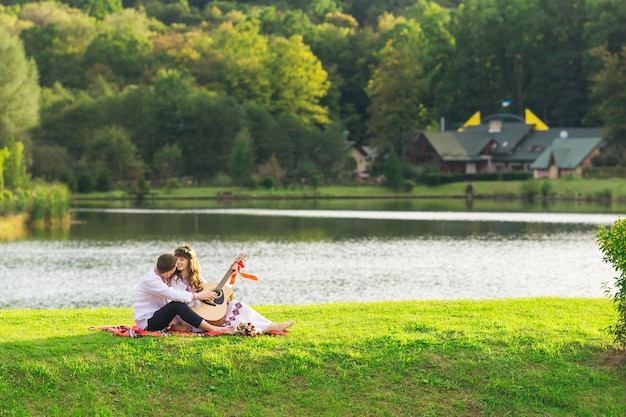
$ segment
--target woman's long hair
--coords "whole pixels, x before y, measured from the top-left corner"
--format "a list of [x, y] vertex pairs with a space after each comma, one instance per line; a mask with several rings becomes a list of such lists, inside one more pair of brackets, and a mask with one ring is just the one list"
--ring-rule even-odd
[[[174, 252], [175, 256], [179, 257], [184, 257], [189, 260], [188, 265], [189, 273], [189, 277], [185, 280], [186, 284], [195, 290], [200, 291], [203, 289], [203, 281], [201, 277], [201, 269], [196, 256], [195, 252], [190, 245], [186, 244], [182, 244], [176, 248]], [[178, 279], [183, 279], [182, 276], [178, 275]]]

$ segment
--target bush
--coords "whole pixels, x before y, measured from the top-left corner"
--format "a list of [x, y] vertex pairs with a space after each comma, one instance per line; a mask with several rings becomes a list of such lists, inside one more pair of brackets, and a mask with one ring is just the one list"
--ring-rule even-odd
[[610, 263], [618, 274], [613, 285], [606, 283], [604, 285], [605, 294], [612, 300], [614, 308], [617, 313], [617, 318], [614, 324], [610, 325], [606, 330], [614, 337], [614, 342], [620, 344], [622, 348], [626, 347], [626, 244], [626, 220], [620, 218], [611, 226], [599, 226], [599, 230], [596, 236], [600, 249], [603, 254], [603, 261]]
[[246, 185], [247, 187], [252, 190], [256, 190], [258, 187], [260, 182], [257, 176], [252, 176], [247, 180]]
[[440, 174], [425, 174], [421, 179], [422, 183], [427, 184], [425, 185], [433, 186], [442, 184], [442, 175]]
[[264, 177], [261, 182], [261, 185], [263, 188], [270, 189], [274, 188], [275, 184], [274, 179], [270, 177]]
[[538, 182], [534, 181], [527, 181], [523, 183], [522, 183], [520, 187], [520, 193], [529, 200], [531, 200], [536, 196], [539, 194], [539, 187], [540, 189]]
[[89, 175], [85, 173], [81, 173], [78, 177], [77, 182], [77, 192], [82, 193], [89, 193], [93, 191], [94, 189], [93, 181], [90, 175]]
[[532, 173], [527, 172], [515, 171], [510, 172], [506, 171], [508, 172], [504, 172], [501, 174], [501, 178], [504, 182], [505, 181], [528, 180], [532, 178]]
[[168, 190], [172, 190], [180, 188], [182, 185], [179, 179], [177, 178], [172, 178], [168, 179], [165, 185], [165, 188]]
[[213, 182], [214, 186], [229, 186], [233, 183], [232, 182], [231, 178], [226, 174], [222, 173], [218, 173]]
[[541, 195], [544, 197], [548, 197], [552, 192], [552, 186], [550, 182], [548, 181], [543, 181], [541, 184], [540, 189]]
[[97, 191], [104, 192], [111, 190], [113, 185], [112, 180], [108, 172], [109, 171], [103, 170], [99, 175], [96, 180], [96, 185], [95, 187]]

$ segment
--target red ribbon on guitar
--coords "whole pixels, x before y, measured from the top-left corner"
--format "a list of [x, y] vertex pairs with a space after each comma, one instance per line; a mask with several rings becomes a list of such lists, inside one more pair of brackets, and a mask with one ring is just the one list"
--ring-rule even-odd
[[256, 281], [258, 281], [258, 277], [254, 275], [246, 273], [240, 270], [244, 268], [244, 264], [242, 260], [240, 260], [236, 262], [236, 268], [232, 274], [230, 279], [230, 283], [231, 285], [235, 283], [236, 275], [238, 274], [242, 276], [244, 278], [250, 279]]

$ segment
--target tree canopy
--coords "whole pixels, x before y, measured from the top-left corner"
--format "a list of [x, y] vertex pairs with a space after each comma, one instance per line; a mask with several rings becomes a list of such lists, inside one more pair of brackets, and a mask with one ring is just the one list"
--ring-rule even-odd
[[[237, 135], [247, 130], [252, 145], [256, 176], [270, 164], [283, 170], [282, 181], [289, 183], [310, 175], [325, 181], [346, 177], [341, 172], [346, 141], [401, 149], [400, 138], [409, 131], [438, 128], [442, 117], [448, 128], [456, 128], [479, 109], [483, 114], [499, 112], [504, 98], [513, 101], [508, 110], [521, 115], [528, 107], [551, 127], [605, 126], [613, 142], [626, 142], [620, 111], [623, 107], [621, 78], [626, 63], [622, 56], [626, 41], [626, 3], [619, 0], [329, 0], [274, 2], [184, 0], [180, 1], [69, 0], [65, 2], [13, 0], [0, 7], [0, 124], [5, 138], [12, 133], [19, 142], [27, 131], [33, 140], [24, 142], [24, 154], [32, 156], [34, 174], [76, 182], [77, 172], [96, 177], [99, 173], [82, 170], [87, 162], [117, 181], [132, 181], [137, 174], [156, 181], [166, 181], [169, 174], [163, 168], [166, 152], [173, 152], [172, 176], [186, 176], [206, 182], [230, 172]], [[113, 149], [128, 151], [127, 169], [113, 166], [99, 143], [109, 141]], [[45, 161], [41, 148], [50, 151], [55, 157]]]

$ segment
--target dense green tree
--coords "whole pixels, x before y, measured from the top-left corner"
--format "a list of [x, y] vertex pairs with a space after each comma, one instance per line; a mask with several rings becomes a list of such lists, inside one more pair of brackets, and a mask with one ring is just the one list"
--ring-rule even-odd
[[317, 167], [317, 171], [323, 179], [333, 180], [337, 180], [344, 166], [346, 142], [348, 133], [344, 126], [338, 122], [333, 122], [324, 128], [316, 127], [312, 127], [305, 138], [305, 149], [302, 154], [307, 156], [310, 161]]
[[327, 15], [337, 13], [342, 11], [340, 7], [335, 0], [313, 0], [308, 2], [304, 7], [307, 14], [317, 21], [319, 22], [324, 21]]
[[204, 180], [212, 178], [220, 172], [224, 173], [229, 171], [229, 158], [235, 138], [242, 128], [246, 127], [246, 117], [244, 108], [236, 101], [230, 97], [215, 96], [207, 92], [200, 90], [188, 101], [182, 111], [182, 121], [185, 131], [177, 140], [183, 154], [184, 166], [184, 174], [191, 176], [196, 180]]
[[20, 35], [24, 42], [27, 54], [36, 60], [40, 74], [41, 85], [50, 87], [57, 81], [67, 87], [84, 89], [84, 68], [82, 64], [82, 57], [87, 46], [96, 32], [94, 19], [73, 10], [64, 4], [52, 2], [42, 2], [40, 3], [30, 3], [24, 6], [20, 16], [23, 20], [30, 23], [30, 27], [22, 31]]
[[279, 122], [264, 106], [256, 104], [247, 103], [244, 107], [246, 116], [246, 125], [253, 141], [257, 163], [261, 164], [268, 160], [272, 155], [282, 161], [282, 164], [290, 165], [291, 157], [291, 144], [283, 126]]
[[[386, 0], [377, 3], [365, 0], [324, 0], [209, 2], [202, 0], [149, 0], [139, 4], [109, 0], [71, 0], [71, 4], [11, 0], [12, 6], [0, 7], [0, 39], [20, 35], [26, 54], [37, 62], [42, 87], [40, 125], [31, 131], [34, 147], [25, 142], [25, 162], [32, 147], [33, 174], [70, 178], [66, 169], [74, 170], [73, 178], [97, 186], [97, 175], [112, 181], [114, 173], [90, 170], [85, 161], [106, 165], [91, 153], [96, 146], [95, 135], [117, 125], [140, 154], [152, 179], [166, 180], [162, 163], [170, 152], [180, 151], [181, 165], [171, 170], [203, 181], [229, 171], [229, 156], [239, 131], [247, 127], [253, 145], [256, 164], [265, 165], [273, 155], [290, 182], [299, 174], [329, 179], [341, 174], [332, 153], [345, 154], [340, 148], [345, 138], [362, 142], [373, 139], [388, 141], [399, 151], [406, 131], [437, 125], [440, 116], [445, 116], [447, 128], [455, 128], [478, 109], [485, 115], [499, 111], [502, 98], [514, 100], [507, 110], [520, 114], [528, 106], [552, 127], [607, 124], [614, 138], [621, 137], [619, 83], [622, 48], [626, 39], [626, 3], [618, 0]], [[10, 128], [16, 140], [25, 140], [24, 131], [37, 124], [37, 99], [22, 108], [31, 121], [11, 127], [4, 120], [8, 101], [13, 112], [19, 107], [0, 96], [0, 148]], [[20, 70], [0, 71], [0, 79], [16, 81], [5, 74], [28, 74]], [[591, 47], [605, 48], [602, 52], [588, 53]], [[134, 8], [119, 9], [120, 3]]]
[[167, 144], [160, 149], [154, 154], [152, 164], [152, 174], [153, 178], [164, 183], [168, 179], [177, 177], [182, 174], [183, 159], [182, 150], [178, 144]]
[[269, 49], [267, 38], [260, 34], [258, 25], [251, 22], [245, 22], [235, 25], [223, 25], [216, 34], [215, 46], [223, 58], [219, 63], [218, 76], [224, 93], [243, 103], [248, 102], [268, 107], [273, 99], [273, 87], [271, 77], [271, 69], [267, 64], [269, 60]]
[[166, 24], [174, 26], [179, 25], [182, 27], [189, 26], [197, 26], [205, 23], [204, 16], [193, 5], [194, 1], [182, 0], [165, 1], [167, 2], [149, 0], [144, 3], [146, 12], [149, 17], [153, 17]]
[[50, 182], [59, 180], [64, 182], [69, 183], [73, 177], [72, 170], [72, 165], [73, 161], [66, 148], [55, 144], [42, 144], [38, 143], [33, 148], [31, 153], [32, 159], [32, 163], [31, 172], [34, 177], [38, 177]]
[[[590, 76], [584, 66], [587, 46], [584, 36], [587, 19], [584, 0], [539, 0], [538, 8], [527, 9], [527, 13], [538, 12], [533, 16], [535, 21], [533, 35], [535, 39], [530, 50], [526, 52], [525, 59], [531, 62], [524, 75], [527, 81], [522, 105], [531, 109], [550, 126], [580, 126], [589, 110], [588, 101], [588, 80]], [[518, 9], [524, 10], [520, 5]]]
[[2, 147], [4, 148], [0, 148], [0, 192], [3, 192], [5, 188], [4, 173], [4, 166], [7, 159], [10, 155], [10, 153], [7, 147]]
[[253, 143], [248, 130], [244, 128], [236, 136], [230, 155], [230, 175], [237, 185], [241, 186], [249, 183], [255, 168], [255, 163]]
[[619, 53], [612, 53], [605, 46], [595, 48], [593, 52], [595, 56], [599, 58], [603, 65], [602, 69], [594, 76], [591, 91], [592, 96], [596, 103], [598, 115], [600, 114], [607, 130], [609, 139], [623, 149], [626, 149], [626, 47], [625, 45]]
[[266, 178], [271, 178], [274, 185], [275, 184], [281, 184], [283, 179], [285, 175], [285, 171], [281, 166], [276, 157], [273, 153], [268, 160], [264, 163], [259, 166], [258, 173], [262, 180]]
[[626, 21], [626, 6], [622, 0], [591, 0], [586, 2], [584, 10], [586, 18], [584, 26], [584, 31], [587, 44], [589, 48], [605, 45], [607, 50], [612, 53], [619, 53], [624, 45], [626, 45], [626, 27], [623, 22]]
[[15, 140], [14, 136], [9, 136], [7, 140], [5, 140], [6, 148], [9, 153], [8, 158], [5, 159], [2, 173], [4, 178], [4, 184], [7, 188], [14, 189], [21, 189], [27, 185], [28, 177], [28, 173], [24, 150], [24, 145], [22, 142]]
[[327, 73], [319, 60], [304, 43], [302, 37], [296, 35], [288, 39], [280, 38], [270, 38], [270, 44], [271, 58], [267, 63], [270, 73], [272, 89], [272, 99], [267, 108], [273, 113], [280, 116], [289, 116], [301, 121], [305, 124], [316, 124], [325, 125], [329, 122], [328, 109], [321, 105], [320, 101], [327, 93], [329, 86]]
[[342, 73], [342, 69], [347, 66], [352, 66], [350, 50], [350, 38], [355, 32], [354, 28], [349, 28], [339, 27], [329, 23], [324, 23], [317, 26], [315, 35], [310, 39], [306, 40], [311, 46], [312, 51], [321, 61], [324, 69], [328, 74], [329, 87], [327, 95], [320, 100], [320, 103], [329, 109], [330, 118], [339, 119], [342, 117], [342, 88], [345, 84], [344, 74]]
[[153, 80], [153, 86], [146, 91], [142, 91], [129, 95], [129, 99], [140, 97], [142, 101], [137, 103], [137, 100], [131, 100], [129, 104], [136, 103], [142, 111], [137, 119], [133, 118], [139, 125], [131, 128], [134, 133], [133, 138], [144, 160], [150, 164], [155, 153], [166, 145], [180, 142], [182, 150], [191, 133], [187, 130], [193, 127], [193, 120], [190, 126], [186, 126], [183, 120], [183, 113], [194, 95], [192, 81], [176, 70], [160, 71]]
[[432, 123], [433, 117], [427, 105], [431, 94], [430, 86], [423, 65], [421, 57], [424, 49], [424, 37], [420, 27], [416, 22], [401, 19], [389, 23], [389, 30], [395, 31], [396, 35], [378, 52], [379, 62], [367, 87], [367, 91], [371, 101], [370, 109], [369, 130], [377, 142], [384, 141], [408, 131], [427, 128]]
[[84, 56], [88, 79], [92, 80], [100, 76], [111, 82], [121, 85], [136, 84], [142, 82], [152, 44], [143, 34], [129, 29], [117, 31], [108, 31], [97, 34], [88, 46]]
[[123, 9], [122, 0], [67, 0], [67, 4], [73, 7], [79, 8], [89, 15], [101, 19], [110, 14], [119, 11]]
[[83, 156], [83, 160], [86, 166], [91, 167], [92, 174], [105, 172], [112, 181], [134, 182], [138, 179], [143, 177], [144, 164], [139, 156], [135, 145], [131, 142], [129, 133], [117, 126], [105, 126], [94, 131], [93, 136], [87, 143]]
[[384, 163], [384, 168], [385, 184], [391, 188], [398, 191], [401, 187], [403, 182], [402, 169], [402, 164], [398, 156], [394, 146], [391, 146], [387, 154], [387, 157]]
[[423, 35], [424, 48], [421, 52], [420, 61], [426, 78], [429, 84], [429, 95], [423, 98], [425, 105], [429, 110], [432, 117], [436, 119], [445, 116], [446, 112], [452, 105], [451, 99], [453, 95], [454, 86], [445, 79], [446, 70], [449, 66], [454, 52], [455, 40], [449, 29], [451, 20], [450, 10], [445, 8], [434, 2], [426, 0], [418, 0], [414, 5], [406, 9], [405, 17], [418, 22]]
[[[452, 92], [450, 108], [444, 113], [454, 127], [463, 122], [478, 109], [485, 114], [493, 113], [500, 110], [501, 99], [516, 99], [508, 95], [514, 93], [505, 85], [504, 78], [507, 57], [505, 41], [501, 38], [506, 30], [505, 15], [498, 5], [498, 0], [465, 0], [454, 13], [450, 25], [451, 31], [455, 39], [455, 50], [446, 69], [445, 82], [455, 86]], [[519, 107], [519, 102], [515, 101], [514, 105]]]
[[349, 13], [357, 19], [361, 25], [368, 26], [376, 25], [378, 18], [385, 13], [390, 13], [398, 15], [402, 14], [405, 8], [414, 4], [416, 0], [379, 0], [375, 1], [369, 0], [347, 0], [343, 2], [344, 6], [344, 12]]
[[36, 64], [33, 60], [26, 57], [22, 41], [17, 37], [11, 35], [0, 25], [0, 145], [2, 145], [8, 136], [19, 134], [37, 123], [39, 118], [38, 114], [40, 91]]
[[326, 95], [328, 88], [327, 72], [323, 68], [321, 63], [299, 35], [295, 35], [288, 39], [277, 36], [268, 37], [260, 34], [258, 25], [251, 22], [244, 22], [236, 25], [223, 25], [217, 35], [215, 46], [223, 58], [219, 64], [219, 78], [225, 94], [233, 97], [241, 103], [257, 104], [266, 108], [277, 117], [291, 116], [307, 124], [315, 123], [328, 124], [328, 111], [319, 101]]
[[342, 76], [340, 107], [340, 120], [347, 126], [350, 140], [362, 142], [368, 137], [366, 133], [368, 116], [368, 109], [371, 103], [370, 98], [366, 92], [366, 88], [378, 61], [374, 52], [379, 49], [380, 34], [371, 28], [365, 28], [349, 36], [348, 55], [345, 59], [339, 62], [338, 71]]
[[89, 42], [83, 57], [85, 67], [85, 76], [90, 83], [102, 78], [121, 87], [150, 81], [149, 80], [157, 71], [151, 71], [152, 58], [152, 39], [155, 32], [143, 10], [125, 9], [106, 16], [97, 26], [97, 33]]
[[273, 6], [259, 8], [258, 17], [260, 24], [261, 33], [288, 38], [295, 35], [305, 36], [314, 31], [313, 24], [306, 13], [302, 10], [293, 9], [291, 10], [281, 10]]

